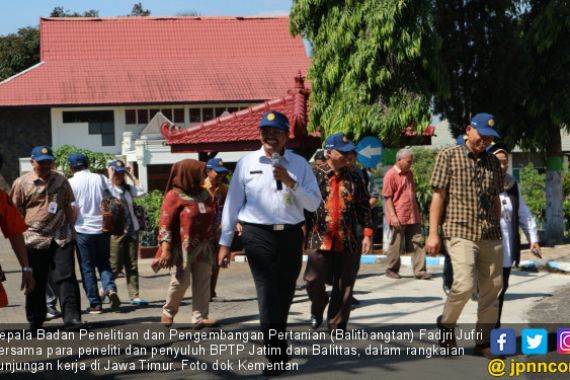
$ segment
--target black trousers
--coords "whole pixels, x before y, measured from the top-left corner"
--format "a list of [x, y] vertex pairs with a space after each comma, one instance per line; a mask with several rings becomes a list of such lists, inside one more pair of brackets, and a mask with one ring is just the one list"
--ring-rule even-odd
[[68, 323], [73, 319], [81, 319], [80, 291], [75, 272], [74, 249], [74, 244], [73, 242], [61, 247], [53, 241], [48, 249], [41, 249], [27, 248], [28, 257], [30, 264], [33, 269], [34, 278], [36, 285], [34, 289], [30, 294], [26, 296], [26, 314], [28, 322], [34, 327], [41, 327], [46, 317], [46, 285], [48, 281], [48, 276], [52, 277], [55, 294], [60, 301], [60, 305], [63, 316], [64, 323]]
[[[306, 289], [311, 302], [311, 314], [318, 316], [322, 316], [328, 303], [327, 320], [329, 330], [340, 329], [346, 329], [350, 315], [352, 303], [352, 294], [356, 276], [355, 266], [355, 261], [360, 259], [361, 254], [359, 253], [313, 250], [308, 250], [308, 260], [304, 277], [306, 284]], [[325, 286], [328, 282], [332, 285], [332, 290], [330, 298], [326, 291]]]
[[264, 335], [264, 343], [272, 353], [266, 356], [270, 362], [278, 362], [286, 358], [287, 340], [274, 338], [269, 339], [269, 330], [274, 329], [280, 332], [285, 332], [287, 324], [288, 315], [295, 291], [296, 281], [299, 275], [302, 264], [302, 250], [303, 234], [301, 226], [296, 226], [280, 231], [275, 231], [255, 225], [243, 224], [242, 240], [247, 258], [252, 274], [256, 288], [260, 316], [261, 328]]

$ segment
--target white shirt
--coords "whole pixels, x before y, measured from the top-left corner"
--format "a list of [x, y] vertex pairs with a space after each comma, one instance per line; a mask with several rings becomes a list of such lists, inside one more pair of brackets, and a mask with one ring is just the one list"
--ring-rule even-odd
[[278, 190], [273, 173], [272, 159], [266, 156], [263, 147], [259, 150], [251, 153], [239, 160], [232, 178], [224, 207], [222, 218], [222, 232], [219, 245], [231, 246], [235, 227], [238, 220], [251, 223], [262, 224], [297, 224], [304, 221], [304, 209], [314, 212], [323, 200], [315, 177], [311, 167], [305, 159], [289, 150], [285, 150], [285, 154], [281, 157], [280, 164], [287, 170], [289, 175], [297, 182], [298, 188], [294, 191], [283, 184], [282, 190]]
[[132, 222], [134, 231], [139, 231], [140, 227], [138, 220], [134, 212], [133, 199], [139, 197], [146, 195], [146, 192], [140, 184], [138, 187], [132, 184], [129, 185], [130, 191], [124, 192], [123, 188], [118, 186], [114, 186], [107, 178], [107, 185], [112, 195], [117, 198], [121, 200], [123, 193], [127, 204], [127, 209], [131, 217]]
[[101, 203], [106, 185], [106, 178], [98, 174], [92, 173], [87, 169], [74, 173], [74, 175], [69, 181], [75, 197], [75, 208], [77, 215], [75, 229], [78, 233], [89, 234], [102, 234], [102, 217], [100, 209]]
[[[512, 226], [511, 220], [512, 220], [513, 207], [510, 198], [506, 192], [500, 193], [501, 211], [501, 218], [500, 222], [503, 240], [503, 267], [508, 268], [512, 266], [513, 260], [512, 249], [514, 245]], [[519, 208], [518, 212], [519, 220], [519, 225], [524, 232], [527, 238], [532, 244], [538, 242], [538, 230], [537, 225], [531, 213], [523, 199], [519, 188]]]

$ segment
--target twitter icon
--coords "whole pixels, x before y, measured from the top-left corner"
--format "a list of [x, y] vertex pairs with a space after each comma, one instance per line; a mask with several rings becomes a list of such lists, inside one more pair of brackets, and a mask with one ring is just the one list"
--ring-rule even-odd
[[548, 334], [547, 330], [543, 329], [523, 329], [522, 334], [522, 350], [523, 354], [530, 355], [545, 355], [548, 351]]

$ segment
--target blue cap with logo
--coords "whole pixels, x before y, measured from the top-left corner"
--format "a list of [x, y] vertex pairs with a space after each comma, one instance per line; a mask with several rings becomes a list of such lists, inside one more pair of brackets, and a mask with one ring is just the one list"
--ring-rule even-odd
[[213, 170], [219, 173], [228, 172], [227, 168], [223, 166], [223, 162], [222, 159], [218, 158], [214, 158], [207, 161], [207, 165], [206, 166], [207, 170]]
[[68, 158], [68, 162], [71, 167], [86, 166], [88, 166], [88, 160], [86, 156], [84, 154], [80, 153], [72, 153]]
[[114, 168], [115, 172], [118, 173], [126, 171], [125, 163], [123, 161], [119, 160], [114, 160], [116, 161], [111, 162], [109, 166]]
[[338, 133], [329, 136], [325, 141], [324, 148], [328, 150], [336, 150], [342, 152], [349, 152], [357, 150], [355, 144], [350, 141], [343, 133]]
[[34, 148], [33, 149], [31, 153], [31, 158], [36, 161], [44, 161], [48, 160], [52, 161], [55, 160], [52, 149], [48, 146], [38, 146]]
[[263, 115], [260, 123], [259, 128], [267, 127], [271, 127], [282, 130], [287, 131], [289, 130], [289, 121], [287, 117], [283, 114], [275, 111], [269, 111]]
[[486, 113], [477, 113], [471, 120], [471, 126], [477, 130], [479, 134], [484, 136], [488, 136], [501, 137], [494, 128], [495, 126], [495, 119], [493, 115]]

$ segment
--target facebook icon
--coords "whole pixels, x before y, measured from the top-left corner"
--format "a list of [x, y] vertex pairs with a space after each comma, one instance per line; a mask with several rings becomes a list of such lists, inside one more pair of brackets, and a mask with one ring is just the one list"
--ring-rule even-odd
[[515, 330], [511, 329], [493, 329], [491, 332], [491, 351], [493, 354], [508, 355], [512, 355], [516, 353], [516, 334]]

